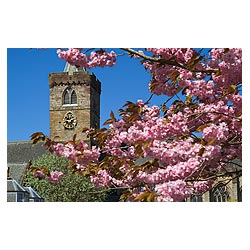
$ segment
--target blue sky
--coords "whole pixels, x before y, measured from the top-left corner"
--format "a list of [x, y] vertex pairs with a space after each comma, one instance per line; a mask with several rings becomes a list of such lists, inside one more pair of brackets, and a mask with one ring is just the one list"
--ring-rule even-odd
[[[57, 57], [56, 49], [39, 50], [35, 49], [7, 49], [7, 141], [12, 141], [29, 140], [32, 133], [40, 131], [49, 136], [49, 97], [48, 74], [55, 72], [61, 72], [64, 70], [65, 62]], [[138, 60], [125, 56], [119, 56], [115, 67], [95, 68], [88, 72], [94, 72], [97, 77], [102, 83], [101, 104], [101, 125], [108, 119], [111, 109], [117, 115], [118, 109], [122, 107], [126, 101], [136, 102], [139, 98], [145, 101], [150, 97], [150, 93], [148, 89], [148, 84], [150, 80], [150, 74], [145, 71], [144, 67], [140, 64]], [[150, 104], [160, 104], [165, 100], [164, 96], [154, 96], [151, 100]], [[119, 54], [124, 52], [114, 49]]]

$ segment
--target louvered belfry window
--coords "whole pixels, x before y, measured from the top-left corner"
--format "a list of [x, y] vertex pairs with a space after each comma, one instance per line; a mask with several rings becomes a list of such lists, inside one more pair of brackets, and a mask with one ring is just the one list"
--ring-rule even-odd
[[75, 91], [68, 87], [69, 88], [67, 88], [64, 90], [62, 100], [63, 98], [63, 105], [66, 105], [77, 104], [77, 96]]

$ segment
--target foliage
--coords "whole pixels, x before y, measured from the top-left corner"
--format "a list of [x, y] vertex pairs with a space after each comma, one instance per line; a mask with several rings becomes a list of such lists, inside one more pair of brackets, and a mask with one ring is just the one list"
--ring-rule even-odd
[[[242, 159], [242, 98], [241, 94], [242, 80], [242, 50], [236, 48], [212, 49], [204, 54], [202, 49], [152, 48], [138, 50], [123, 48], [126, 53], [133, 58], [138, 59], [152, 77], [148, 85], [152, 95], [166, 95], [166, 100], [160, 107], [150, 104], [149, 100], [145, 101], [139, 100], [135, 103], [127, 102], [119, 111], [120, 118], [116, 118], [112, 111], [109, 118], [104, 124], [110, 127], [98, 129], [87, 128], [82, 131], [97, 142], [98, 147], [89, 148], [85, 142], [73, 140], [65, 143], [57, 143], [41, 133], [36, 133], [32, 135], [33, 142], [44, 141], [47, 148], [56, 155], [66, 157], [71, 160], [73, 170], [89, 177], [96, 187], [125, 188], [120, 200], [141, 201], [180, 201], [191, 195], [200, 194], [211, 189], [213, 183], [220, 177], [234, 175], [236, 170], [227, 170], [227, 164], [233, 164], [234, 159]], [[90, 68], [98, 66], [102, 67], [115, 65], [117, 57], [116, 52], [103, 50], [94, 51], [79, 49], [58, 50], [59, 57], [74, 65]], [[137, 161], [141, 159], [148, 159], [142, 164]]]
[[30, 186], [34, 188], [46, 201], [54, 202], [59, 201], [64, 202], [62, 201], [68, 202], [103, 201], [106, 199], [107, 193], [103, 189], [99, 189], [95, 188], [91, 182], [86, 178], [74, 173], [68, 168], [69, 160], [63, 157], [59, 157], [52, 154], [48, 153], [35, 160], [30, 168], [41, 168], [45, 166], [50, 171], [61, 171], [64, 173], [59, 182], [58, 183], [49, 181], [45, 179], [41, 179], [35, 178], [31, 171], [27, 172], [24, 181], [24, 186]]

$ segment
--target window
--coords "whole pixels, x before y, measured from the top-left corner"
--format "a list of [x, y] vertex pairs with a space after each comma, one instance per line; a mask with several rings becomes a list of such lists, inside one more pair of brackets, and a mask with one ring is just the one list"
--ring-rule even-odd
[[17, 196], [17, 202], [25, 202], [26, 201], [25, 197], [26, 199], [25, 194], [26, 193], [20, 193], [22, 192], [19, 193], [18, 191]]
[[65, 105], [66, 104], [70, 104], [69, 91], [67, 89], [64, 91], [63, 98], [63, 104]]
[[226, 202], [229, 198], [229, 193], [227, 189], [226, 185], [225, 185], [221, 183], [219, 184], [212, 190], [211, 197], [211, 201], [216, 202]]
[[202, 202], [203, 200], [202, 199], [202, 195], [191, 195], [190, 200], [192, 202]]
[[77, 96], [75, 91], [73, 89], [71, 96], [71, 104], [77, 104]]
[[75, 90], [72, 90], [71, 87], [68, 87], [64, 90], [62, 100], [63, 105], [77, 105], [77, 96]]

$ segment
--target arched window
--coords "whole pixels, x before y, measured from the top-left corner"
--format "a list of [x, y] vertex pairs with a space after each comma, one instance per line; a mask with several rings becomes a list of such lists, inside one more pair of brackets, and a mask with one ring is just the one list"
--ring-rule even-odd
[[227, 189], [226, 185], [225, 185], [221, 183], [219, 184], [215, 187], [213, 189], [211, 195], [211, 201], [216, 202], [227, 202], [229, 198], [229, 193]]
[[66, 88], [63, 94], [63, 105], [68, 104], [70, 104], [70, 101], [69, 90], [67, 89]]
[[77, 104], [77, 96], [75, 91], [73, 89], [71, 96], [71, 104]]
[[77, 103], [77, 96], [75, 90], [72, 90], [71, 87], [67, 87], [64, 91], [63, 93], [62, 100], [62, 104], [65, 105], [76, 105]]

